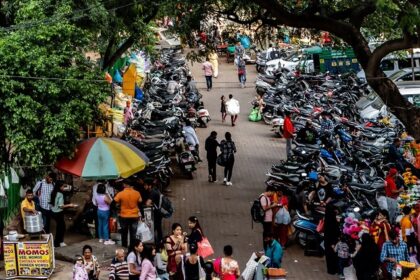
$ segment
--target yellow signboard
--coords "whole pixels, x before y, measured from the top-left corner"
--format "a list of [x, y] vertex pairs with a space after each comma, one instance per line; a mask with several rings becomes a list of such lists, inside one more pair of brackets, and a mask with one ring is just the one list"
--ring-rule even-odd
[[4, 246], [4, 259], [6, 276], [8, 277], [12, 277], [17, 276], [16, 258], [15, 249], [15, 244], [10, 244], [5, 243]]
[[52, 242], [52, 235], [43, 236], [43, 241], [29, 241], [29, 240], [21, 242], [17, 241], [10, 241], [4, 242], [4, 259], [5, 263], [6, 279], [14, 279], [18, 278], [23, 279], [48, 279], [52, 273], [55, 265], [54, 254], [54, 248]]
[[52, 253], [50, 250], [50, 244], [30, 243], [17, 243], [17, 254], [19, 274], [21, 276], [28, 276], [33, 277], [42, 276], [46, 276], [50, 275], [52, 267], [51, 266], [51, 257]]

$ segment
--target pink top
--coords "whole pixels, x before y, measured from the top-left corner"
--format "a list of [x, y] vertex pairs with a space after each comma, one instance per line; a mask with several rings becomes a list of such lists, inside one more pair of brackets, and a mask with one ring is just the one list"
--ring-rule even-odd
[[[260, 202], [262, 207], [265, 208], [271, 205], [271, 203], [270, 198], [265, 195], [262, 195], [260, 198]], [[271, 208], [265, 211], [265, 213], [264, 222], [272, 222], [273, 220], [273, 212]]]
[[110, 205], [108, 205], [105, 201], [105, 195], [103, 194], [97, 194], [96, 199], [97, 204], [98, 208], [98, 210], [105, 211], [111, 210], [110, 209]]
[[132, 107], [125, 107], [124, 110], [124, 124], [126, 124], [131, 120], [134, 118], [133, 112], [132, 111]]
[[213, 71], [212, 64], [210, 62], [206, 61], [207, 62], [204, 62], [202, 66], [203, 66], [202, 68], [204, 71], [205, 76], [211, 76], [213, 75]]
[[156, 280], [157, 276], [156, 271], [156, 269], [153, 264], [146, 258], [142, 260], [140, 280]]

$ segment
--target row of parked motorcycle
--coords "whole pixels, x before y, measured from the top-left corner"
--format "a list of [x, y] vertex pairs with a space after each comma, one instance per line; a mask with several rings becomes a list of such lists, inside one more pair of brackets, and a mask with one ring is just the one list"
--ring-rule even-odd
[[201, 101], [202, 95], [198, 92], [185, 59], [180, 50], [165, 49], [160, 52], [160, 57], [154, 63], [144, 87], [144, 97], [141, 101], [137, 100], [133, 103], [134, 118], [127, 127], [124, 138], [145, 153], [149, 158], [149, 166], [138, 175], [141, 176], [154, 177], [156, 185], [162, 192], [169, 186], [171, 177], [174, 173], [171, 167], [171, 157], [175, 157], [181, 171], [192, 180], [198, 158], [198, 154], [193, 146], [189, 146], [185, 140], [183, 128], [187, 119], [195, 127], [206, 127], [211, 117]]
[[[359, 219], [370, 218], [378, 208], [377, 197], [383, 193], [386, 172], [393, 163], [387, 162], [387, 147], [403, 132], [404, 127], [395, 117], [389, 118], [384, 122], [382, 117], [374, 119], [365, 119], [361, 117], [355, 106], [358, 101], [370, 93], [367, 85], [358, 80], [355, 75], [334, 75], [326, 74], [296, 76], [279, 72], [273, 76], [261, 73], [257, 76], [256, 91], [264, 100], [263, 118], [265, 123], [272, 126], [272, 132], [282, 136], [285, 113], [291, 112], [296, 135], [293, 141], [293, 155], [286, 160], [273, 164], [267, 174], [266, 184], [282, 190], [289, 200], [289, 206], [296, 232], [296, 241], [305, 247], [305, 253], [322, 252], [322, 236], [317, 227], [324, 214], [325, 206], [309, 198], [309, 194], [314, 190], [316, 195], [324, 196], [316, 187], [320, 174], [331, 184], [333, 202], [343, 216], [352, 215]], [[302, 129], [310, 130], [313, 135], [312, 139], [305, 138], [303, 133], [298, 133]]]

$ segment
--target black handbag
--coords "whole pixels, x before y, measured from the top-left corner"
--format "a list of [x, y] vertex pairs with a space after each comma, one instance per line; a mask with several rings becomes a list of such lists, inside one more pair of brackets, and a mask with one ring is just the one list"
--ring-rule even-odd
[[222, 154], [220, 154], [217, 158], [216, 163], [219, 165], [224, 167], [226, 164], [225, 160]]

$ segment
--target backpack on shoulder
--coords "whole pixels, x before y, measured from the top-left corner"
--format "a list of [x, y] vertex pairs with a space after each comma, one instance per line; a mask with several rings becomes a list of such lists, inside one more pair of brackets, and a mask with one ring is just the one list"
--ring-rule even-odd
[[[263, 195], [261, 195], [257, 198], [259, 199], [254, 200], [253, 204], [251, 208], [251, 212], [252, 222], [261, 223], [264, 223], [265, 211], [262, 206], [261, 201], [261, 197], [265, 196]], [[252, 229], [253, 227], [253, 223], [252, 224]], [[268, 200], [267, 197], [266, 199]]]
[[163, 218], [170, 218], [172, 215], [174, 211], [174, 209], [171, 202], [168, 197], [167, 197], [162, 194], [160, 194], [159, 205], [158, 209]]

